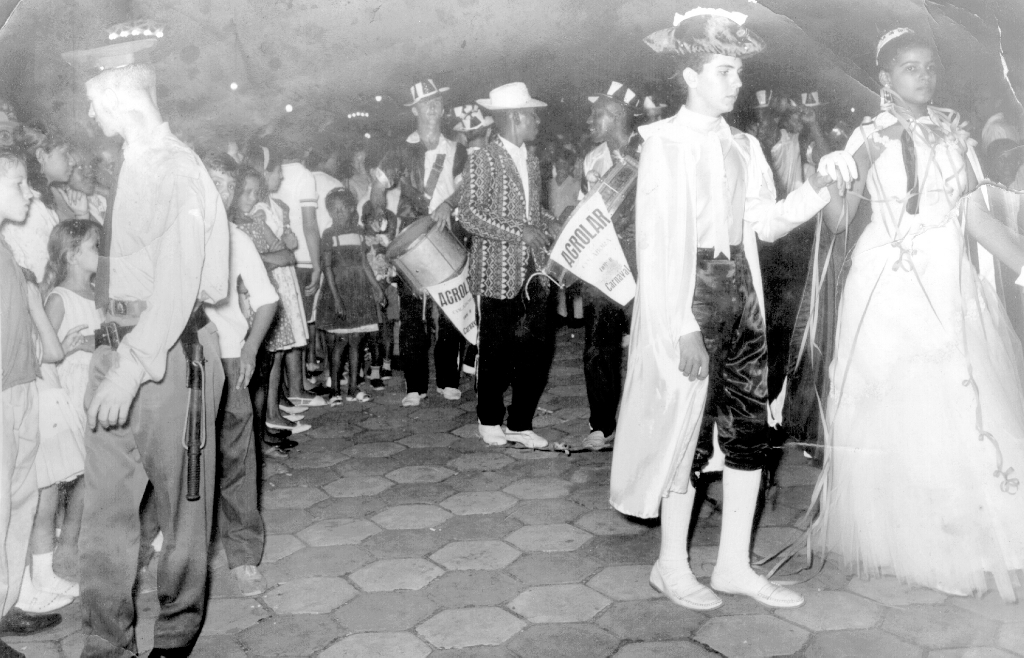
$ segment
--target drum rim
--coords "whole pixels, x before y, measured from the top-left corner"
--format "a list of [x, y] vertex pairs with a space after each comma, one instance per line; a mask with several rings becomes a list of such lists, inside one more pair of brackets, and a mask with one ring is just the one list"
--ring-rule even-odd
[[[437, 225], [429, 215], [425, 215], [410, 223], [403, 231], [399, 232], [389, 246], [386, 252], [386, 258], [393, 260], [402, 254], [410, 250], [417, 245], [429, 235]], [[403, 233], [404, 233], [423, 220], [430, 220], [430, 227], [425, 231], [415, 238], [399, 252], [393, 252], [394, 248], [402, 245], [398, 242]]]

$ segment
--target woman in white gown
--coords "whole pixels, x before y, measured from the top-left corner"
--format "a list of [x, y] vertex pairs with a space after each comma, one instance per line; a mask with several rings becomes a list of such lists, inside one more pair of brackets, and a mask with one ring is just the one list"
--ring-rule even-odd
[[994, 584], [1005, 601], [1013, 601], [1024, 564], [1024, 491], [1019, 491], [1018, 475], [1024, 471], [1024, 398], [1020, 347], [1001, 304], [970, 262], [966, 245], [968, 235], [1017, 272], [1024, 263], [1022, 252], [991, 216], [975, 216], [963, 223], [957, 205], [977, 184], [977, 159], [955, 113], [930, 106], [939, 67], [932, 47], [903, 27], [884, 36], [878, 50], [883, 112], [857, 129], [844, 152], [853, 157], [859, 176], [845, 197], [833, 199], [825, 216], [838, 231], [855, 210], [866, 185], [872, 207], [871, 222], [857, 243], [842, 297], [826, 409], [828, 451], [819, 517], [813, 530], [816, 546], [839, 556], [862, 576], [895, 575], [904, 582], [960, 595], [984, 592]]

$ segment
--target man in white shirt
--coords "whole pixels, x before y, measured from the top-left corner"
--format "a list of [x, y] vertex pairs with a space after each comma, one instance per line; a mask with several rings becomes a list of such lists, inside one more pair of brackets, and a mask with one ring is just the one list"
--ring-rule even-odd
[[[207, 304], [204, 311], [217, 330], [225, 376], [224, 394], [217, 425], [220, 463], [219, 534], [227, 556], [228, 564], [243, 596], [257, 596], [267, 589], [265, 581], [257, 568], [262, 558], [265, 540], [265, 529], [258, 505], [257, 449], [253, 427], [253, 409], [248, 390], [249, 381], [255, 371], [257, 355], [264, 338], [275, 317], [279, 297], [267, 274], [263, 261], [250, 238], [232, 224], [229, 228], [230, 242], [228, 297], [216, 304]], [[226, 207], [230, 207], [234, 195], [237, 164], [227, 153], [211, 156], [205, 163], [212, 179]], [[246, 306], [251, 312], [251, 328], [240, 302], [239, 285], [244, 285]]]
[[304, 305], [307, 322], [312, 322], [314, 310], [313, 300], [319, 284], [320, 276], [320, 231], [317, 213], [320, 196], [314, 175], [300, 161], [285, 161], [282, 165], [282, 181], [279, 188], [271, 196], [287, 205], [289, 212], [289, 220], [299, 244], [294, 251], [296, 262], [296, 270], [303, 293]]

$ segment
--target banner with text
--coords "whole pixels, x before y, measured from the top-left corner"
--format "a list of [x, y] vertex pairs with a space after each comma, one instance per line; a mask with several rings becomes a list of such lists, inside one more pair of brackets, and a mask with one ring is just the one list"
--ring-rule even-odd
[[612, 215], [600, 194], [591, 194], [579, 204], [570, 216], [550, 251], [550, 258], [583, 280], [593, 285], [621, 305], [626, 305], [635, 297], [636, 283], [612, 224]]
[[478, 327], [475, 300], [470, 291], [468, 280], [469, 265], [468, 260], [461, 272], [454, 277], [444, 282], [425, 288], [431, 297], [455, 326], [471, 344], [477, 345]]

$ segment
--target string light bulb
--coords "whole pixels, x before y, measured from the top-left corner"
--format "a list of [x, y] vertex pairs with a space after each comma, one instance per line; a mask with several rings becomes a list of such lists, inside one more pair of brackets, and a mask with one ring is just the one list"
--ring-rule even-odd
[[231, 82], [230, 84], [230, 88], [233, 92], [234, 91], [238, 89], [238, 84], [235, 82]]
[[286, 112], [289, 113], [293, 111], [293, 106], [290, 104], [286, 104], [285, 109]]

